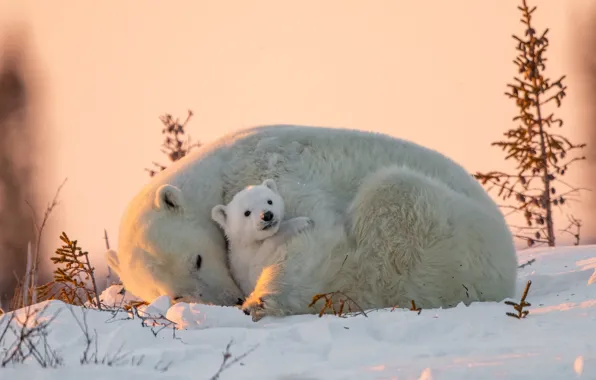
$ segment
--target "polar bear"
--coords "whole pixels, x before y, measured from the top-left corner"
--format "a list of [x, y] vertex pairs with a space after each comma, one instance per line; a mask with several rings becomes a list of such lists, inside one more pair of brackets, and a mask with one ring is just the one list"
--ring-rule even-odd
[[499, 208], [477, 181], [461, 166], [442, 154], [409, 141], [382, 134], [347, 129], [283, 125], [275, 125], [242, 130], [225, 136], [196, 150], [157, 175], [131, 200], [121, 220], [117, 256], [110, 261], [127, 289], [138, 297], [150, 301], [163, 294], [188, 301], [233, 306], [246, 297], [231, 276], [226, 258], [227, 244], [223, 233], [211, 216], [214, 205], [228, 203], [237, 192], [249, 185], [273, 178], [283, 199], [287, 218], [302, 216], [312, 219], [317, 227], [305, 230], [280, 247], [280, 261], [264, 268], [255, 288], [267, 289], [266, 297], [251, 297], [242, 303], [245, 310], [260, 308], [267, 317], [318, 312], [308, 305], [315, 294], [340, 290], [365, 309], [408, 305], [413, 299], [422, 308], [451, 307], [461, 302], [500, 301], [515, 294], [517, 260], [512, 236]]
[[252, 293], [259, 277], [266, 266], [282, 259], [274, 255], [279, 252], [278, 248], [301, 231], [312, 225], [312, 220], [307, 217], [297, 217], [284, 221], [284, 201], [278, 193], [276, 184], [273, 179], [267, 179], [259, 185], [249, 186], [237, 193], [227, 205], [216, 205], [212, 210], [212, 217], [222, 228], [229, 242], [229, 259], [231, 274], [245, 295]]

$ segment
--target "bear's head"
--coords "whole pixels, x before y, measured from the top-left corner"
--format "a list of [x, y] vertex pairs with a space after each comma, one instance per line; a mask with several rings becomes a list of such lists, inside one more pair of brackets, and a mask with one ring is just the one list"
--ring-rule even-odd
[[266, 179], [262, 184], [248, 187], [237, 193], [227, 205], [215, 205], [212, 210], [212, 217], [222, 228], [230, 241], [242, 244], [249, 244], [256, 241], [261, 241], [274, 235], [278, 230], [280, 224], [284, 217], [284, 202], [278, 192], [274, 179]]
[[126, 289], [138, 297], [149, 302], [162, 295], [169, 295], [173, 300], [231, 306], [241, 303], [243, 294], [231, 276], [227, 264], [227, 256], [225, 239], [218, 227], [209, 217], [208, 210], [206, 217], [201, 218], [195, 208], [185, 202], [183, 191], [169, 183], [156, 186], [148, 186], [135, 197], [124, 214], [120, 225], [118, 253], [110, 250], [106, 255], [109, 266], [118, 274]]

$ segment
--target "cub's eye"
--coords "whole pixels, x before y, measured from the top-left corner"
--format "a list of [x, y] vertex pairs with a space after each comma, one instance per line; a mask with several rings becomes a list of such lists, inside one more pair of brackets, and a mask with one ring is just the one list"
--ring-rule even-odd
[[269, 200], [266, 202], [270, 205], [271, 205], [274, 203], [270, 200]]
[[197, 255], [197, 256], [195, 264], [195, 267], [198, 271], [201, 267], [202, 263], [202, 257], [201, 255]]
[[252, 211], [247, 210], [246, 212], [245, 210], [244, 216], [246, 217], [250, 216], [251, 212]]

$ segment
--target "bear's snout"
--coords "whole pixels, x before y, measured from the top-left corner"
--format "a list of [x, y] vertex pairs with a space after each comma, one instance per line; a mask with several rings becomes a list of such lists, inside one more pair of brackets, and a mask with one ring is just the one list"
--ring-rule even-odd
[[272, 220], [273, 218], [273, 213], [270, 211], [265, 211], [267, 212], [262, 212], [260, 216], [262, 220], [268, 222]]

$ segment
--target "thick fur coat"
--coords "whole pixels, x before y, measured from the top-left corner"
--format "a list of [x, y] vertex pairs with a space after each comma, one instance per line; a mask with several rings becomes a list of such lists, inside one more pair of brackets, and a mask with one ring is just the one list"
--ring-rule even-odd
[[244, 294], [252, 294], [263, 270], [268, 264], [279, 261], [276, 255], [284, 251], [277, 249], [303, 230], [312, 226], [312, 221], [306, 217], [297, 217], [284, 220], [285, 213], [284, 201], [279, 195], [275, 181], [267, 178], [262, 184], [247, 187], [235, 195], [230, 203], [226, 205], [216, 205], [212, 211], [212, 217], [221, 227], [225, 234], [228, 241], [228, 259], [232, 276]]
[[498, 301], [514, 295], [517, 262], [512, 236], [499, 209], [477, 181], [459, 165], [440, 153], [407, 141], [380, 134], [341, 129], [281, 125], [248, 129], [228, 135], [182, 159], [152, 179], [131, 202], [122, 218], [118, 249], [107, 253], [109, 263], [132, 293], [149, 301], [164, 293], [178, 299], [224, 305], [238, 304], [245, 297], [230, 274], [226, 260], [226, 242], [223, 233], [210, 216], [214, 205], [229, 203], [235, 194], [249, 185], [273, 178], [285, 203], [286, 219], [302, 216], [312, 219], [316, 227], [301, 232], [279, 248], [274, 260], [265, 267], [254, 292], [244, 303], [245, 310], [259, 310], [264, 315], [282, 315], [316, 312], [309, 304], [315, 294], [340, 290], [363, 308], [406, 306], [413, 300], [422, 308], [451, 307], [461, 302]]

